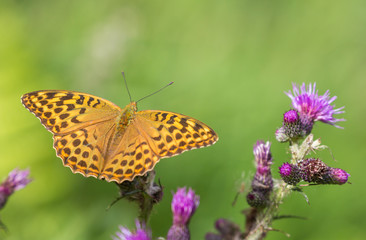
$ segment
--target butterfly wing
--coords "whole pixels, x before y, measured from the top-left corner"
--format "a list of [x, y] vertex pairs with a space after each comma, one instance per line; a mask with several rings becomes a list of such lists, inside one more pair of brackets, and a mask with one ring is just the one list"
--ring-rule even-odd
[[107, 121], [117, 117], [120, 114], [121, 110], [118, 106], [104, 99], [88, 94], [73, 91], [51, 90], [46, 90], [44, 91], [37, 91], [29, 93], [23, 95], [21, 99], [24, 106], [37, 117], [46, 128], [47, 129], [54, 134], [60, 134], [73, 131], [88, 125], [95, 124]]
[[193, 118], [177, 113], [162, 111], [147, 110], [137, 112], [134, 119], [128, 126], [125, 133], [114, 149], [116, 150], [110, 153], [110, 157], [106, 161], [105, 169], [101, 176], [107, 180], [121, 182], [125, 180], [131, 180], [136, 176], [142, 175], [153, 169], [155, 165], [160, 159], [180, 154], [188, 150], [208, 146], [214, 144], [218, 139], [217, 134], [209, 127], [205, 124]]
[[154, 151], [160, 158], [169, 157], [180, 154], [185, 151], [198, 148], [209, 146], [217, 142], [218, 137], [214, 130], [202, 122], [198, 120], [188, 116], [172, 112], [162, 111], [148, 110], [137, 112], [137, 119], [141, 122], [139, 125], [143, 132], [145, 132]]
[[63, 164], [69, 167], [74, 172], [78, 172], [85, 176], [91, 176], [98, 177], [103, 168], [105, 162], [104, 157], [107, 150], [108, 142], [115, 132], [115, 127], [117, 119], [121, 112], [120, 108], [111, 102], [95, 96], [83, 93], [71, 91], [49, 90], [44, 91], [38, 91], [24, 94], [21, 99], [24, 106], [37, 117], [46, 128], [53, 133], [54, 143], [54, 147], [58, 156], [63, 160]]

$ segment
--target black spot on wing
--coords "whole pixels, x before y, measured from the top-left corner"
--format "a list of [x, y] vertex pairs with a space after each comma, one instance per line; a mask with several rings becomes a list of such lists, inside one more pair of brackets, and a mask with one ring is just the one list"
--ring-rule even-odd
[[166, 118], [168, 114], [167, 113], [163, 113], [162, 116], [161, 122], [162, 120], [163, 122]]
[[74, 95], [69, 93], [67, 94], [66, 95], [66, 96], [61, 97], [60, 100], [68, 100], [72, 99]]
[[76, 103], [82, 105], [84, 103], [85, 97], [83, 95], [79, 95], [80, 98], [76, 101]]
[[94, 108], [101, 103], [99, 99], [97, 99], [97, 103], [93, 104], [92, 108], [93, 107]]
[[46, 93], [47, 98], [46, 96], [47, 99], [51, 99], [55, 97], [56, 93], [57, 92], [50, 92]]
[[178, 117], [176, 115], [172, 115], [168, 121], [165, 123], [172, 124], [175, 122], [174, 119], [174, 118]]
[[88, 99], [87, 104], [89, 107], [90, 105], [94, 100], [94, 98], [93, 97], [89, 97], [89, 101]]

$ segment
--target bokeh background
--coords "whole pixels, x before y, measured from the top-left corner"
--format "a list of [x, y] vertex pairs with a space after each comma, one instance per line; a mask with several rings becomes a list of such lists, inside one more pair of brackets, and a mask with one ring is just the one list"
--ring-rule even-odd
[[[30, 168], [33, 182], [24, 189], [14, 194], [0, 214], [1, 219], [8, 227], [8, 233], [0, 232], [0, 239], [110, 239], [121, 224], [133, 229], [137, 211], [136, 205], [123, 200], [119, 202], [109, 211], [105, 210], [118, 194], [114, 184], [72, 174], [55, 155], [51, 135], [41, 126], [40, 122], [21, 105], [20, 96], [27, 92], [44, 89], [64, 89], [85, 92], [105, 98], [123, 107], [129, 102], [120, 71], [125, 71], [130, 90], [135, 100], [151, 93], [171, 81], [176, 82], [167, 89], [139, 103], [139, 109], [153, 109], [173, 111], [192, 116], [210, 125], [220, 136], [219, 142], [212, 147], [188, 152], [170, 159], [164, 159], [156, 166], [157, 176], [164, 186], [165, 194], [163, 200], [153, 211], [151, 225], [154, 237], [165, 236], [172, 222], [170, 203], [173, 191], [182, 186], [192, 187], [201, 197], [201, 203], [190, 224], [192, 239], [203, 239], [206, 232], [214, 230], [214, 220], [224, 217], [245, 226], [241, 210], [247, 207], [245, 194], [241, 194], [235, 206], [230, 205], [242, 185], [247, 187], [254, 172], [252, 146], [258, 139], [271, 140], [274, 160], [273, 173], [278, 178], [277, 167], [289, 158], [286, 145], [275, 141], [274, 132], [281, 124], [282, 114], [290, 108], [290, 99], [283, 93], [291, 88], [291, 83], [316, 82], [321, 95], [328, 89], [339, 98], [335, 102], [337, 107], [346, 106], [346, 113], [341, 115], [348, 121], [340, 123], [344, 130], [320, 123], [316, 124], [313, 133], [329, 146], [335, 158], [326, 150], [317, 154], [329, 165], [347, 170], [351, 175], [351, 185], [310, 187], [306, 189], [311, 205], [307, 204], [299, 193], [291, 195], [281, 207], [281, 213], [307, 217], [308, 220], [286, 219], [276, 221], [272, 227], [291, 234], [292, 239], [363, 239], [366, 234], [365, 177], [365, 161], [366, 15], [366, 2], [362, 0], [336, 1], [269, 1], [234, 0], [230, 1], [194, 0], [178, 1], [129, 1], [113, 0], [100, 2], [82, 1], [41, 1], [1, 0], [0, 6], [0, 175], [3, 179], [15, 167]], [[267, 239], [287, 239], [283, 233], [270, 232]]]

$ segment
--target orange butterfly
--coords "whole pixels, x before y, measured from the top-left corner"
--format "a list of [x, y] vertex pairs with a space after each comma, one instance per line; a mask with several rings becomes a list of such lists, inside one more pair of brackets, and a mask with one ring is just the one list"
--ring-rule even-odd
[[45, 90], [24, 94], [21, 99], [24, 106], [37, 117], [48, 130], [53, 133], [54, 145], [57, 155], [63, 160], [63, 164], [69, 167], [73, 173], [80, 173], [87, 177], [92, 176], [97, 178], [120, 183], [127, 180], [132, 181], [136, 176], [140, 176], [152, 170], [157, 162], [162, 158], [172, 157], [185, 151], [214, 144], [218, 139], [217, 134], [205, 124], [193, 118], [180, 114], [166, 111], [152, 110], [137, 111], [136, 102], [132, 102], [122, 109], [110, 101], [88, 94], [73, 91], [53, 90]]

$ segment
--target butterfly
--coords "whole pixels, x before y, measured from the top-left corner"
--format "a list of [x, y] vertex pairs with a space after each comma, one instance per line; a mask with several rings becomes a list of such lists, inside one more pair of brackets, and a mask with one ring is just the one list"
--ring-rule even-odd
[[70, 168], [73, 173], [79, 173], [86, 177], [90, 176], [112, 182], [121, 183], [125, 181], [131, 181], [137, 176], [141, 176], [152, 170], [160, 159], [174, 156], [189, 150], [209, 146], [215, 143], [218, 139], [217, 134], [207, 125], [191, 117], [176, 113], [157, 110], [149, 110], [137, 111], [137, 103], [132, 101], [123, 109], [111, 102], [102, 98], [81, 92], [61, 90], [43, 90], [24, 94], [21, 98], [23, 105], [39, 119], [46, 129], [53, 134], [54, 146], [57, 156], [61, 158], [64, 165]]

